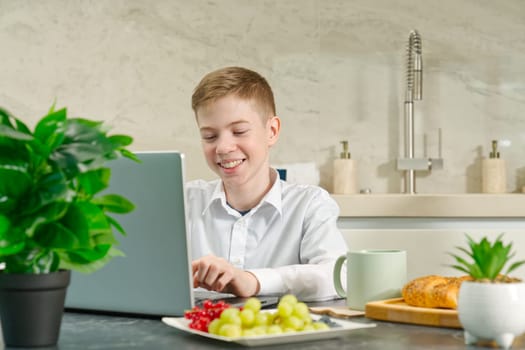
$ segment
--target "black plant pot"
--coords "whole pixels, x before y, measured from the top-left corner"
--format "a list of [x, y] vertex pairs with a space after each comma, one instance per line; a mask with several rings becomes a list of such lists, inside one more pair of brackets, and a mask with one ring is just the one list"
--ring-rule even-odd
[[18, 347], [39, 347], [55, 345], [58, 340], [62, 318], [66, 293], [70, 280], [70, 271], [65, 270], [46, 274], [8, 274], [0, 273], [0, 313], [5, 346]]

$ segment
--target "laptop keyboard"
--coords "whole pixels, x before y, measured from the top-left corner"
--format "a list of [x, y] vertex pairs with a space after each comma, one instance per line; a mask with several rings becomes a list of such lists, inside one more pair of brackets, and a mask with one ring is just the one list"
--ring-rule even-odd
[[[248, 298], [235, 296], [234, 294], [222, 293], [215, 292], [206, 290], [195, 290], [194, 293], [195, 305], [201, 307], [204, 301], [209, 300], [216, 302], [217, 301], [222, 300], [234, 307], [239, 307], [243, 306], [245, 302]], [[261, 301], [261, 309], [270, 308], [275, 306], [278, 304], [279, 298], [276, 296], [260, 296], [256, 297]]]

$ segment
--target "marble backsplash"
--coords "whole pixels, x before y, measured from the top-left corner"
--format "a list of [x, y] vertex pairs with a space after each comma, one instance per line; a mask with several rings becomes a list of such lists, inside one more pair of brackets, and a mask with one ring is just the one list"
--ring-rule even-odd
[[417, 190], [422, 193], [480, 192], [481, 188], [481, 158], [488, 156], [492, 139], [511, 140], [511, 146], [500, 150], [507, 163], [507, 192], [515, 192], [525, 184], [525, 1], [452, 0], [432, 1], [408, 0], [175, 0], [94, 1], [82, 0], [0, 0], [0, 40], [2, 51], [0, 74], [0, 104], [32, 124], [56, 100], [58, 106], [67, 106], [73, 115], [105, 120], [119, 133], [129, 133], [135, 137], [134, 150], [176, 149], [187, 153], [187, 178], [213, 178], [201, 154], [199, 136], [190, 105], [192, 89], [207, 71], [229, 65], [241, 65], [258, 71], [267, 77], [274, 89], [278, 113], [283, 123], [281, 138], [272, 153], [272, 164], [315, 162], [320, 174], [320, 185], [331, 190], [332, 160], [339, 154], [340, 140], [348, 140], [353, 158], [359, 162], [359, 188], [369, 188], [374, 192], [401, 192], [403, 175], [395, 169], [395, 161], [403, 152], [403, 104], [405, 92], [406, 46], [410, 30], [417, 29], [422, 35], [424, 71], [423, 100], [415, 102], [416, 156], [438, 156], [438, 129], [442, 130], [443, 169], [417, 175]]

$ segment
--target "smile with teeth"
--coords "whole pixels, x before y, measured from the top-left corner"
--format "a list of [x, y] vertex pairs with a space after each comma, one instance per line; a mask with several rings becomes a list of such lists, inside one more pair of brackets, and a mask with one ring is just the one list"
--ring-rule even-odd
[[227, 169], [233, 168], [239, 165], [243, 162], [243, 159], [238, 159], [240, 160], [236, 160], [224, 162], [219, 163], [220, 166]]

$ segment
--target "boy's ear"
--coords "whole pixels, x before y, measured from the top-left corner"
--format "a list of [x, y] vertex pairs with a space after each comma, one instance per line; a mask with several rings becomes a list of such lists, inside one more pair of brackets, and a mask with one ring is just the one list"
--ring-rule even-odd
[[272, 146], [277, 142], [279, 136], [281, 124], [280, 118], [276, 116], [272, 116], [268, 121], [268, 127], [269, 145]]

